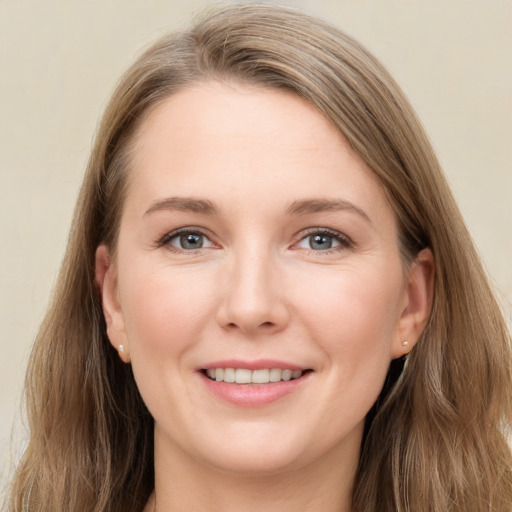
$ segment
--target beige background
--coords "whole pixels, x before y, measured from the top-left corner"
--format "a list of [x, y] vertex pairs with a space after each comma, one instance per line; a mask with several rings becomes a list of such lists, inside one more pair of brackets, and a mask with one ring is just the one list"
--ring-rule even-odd
[[[33, 337], [44, 312], [64, 249], [74, 202], [98, 118], [117, 79], [141, 48], [169, 29], [183, 25], [199, 7], [216, 2], [196, 0], [84, 0], [0, 0], [0, 459], [0, 475], [5, 480], [13, 455], [15, 459], [23, 446], [19, 404], [25, 367]], [[442, 162], [468, 224], [509, 317], [512, 310], [512, 40], [512, 1], [487, 0], [373, 0], [301, 0], [281, 2], [297, 6], [334, 22], [366, 44], [391, 70], [418, 110]], [[13, 420], [15, 425], [12, 455], [9, 447]]]

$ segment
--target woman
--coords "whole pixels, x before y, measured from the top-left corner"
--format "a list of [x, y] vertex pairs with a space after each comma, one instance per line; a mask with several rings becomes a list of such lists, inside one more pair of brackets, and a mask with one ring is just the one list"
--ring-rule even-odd
[[424, 132], [398, 86], [366, 50], [333, 27], [292, 10], [267, 5], [249, 4], [229, 7], [210, 15], [186, 32], [167, 36], [141, 56], [122, 79], [103, 117], [79, 199], [68, 248], [52, 304], [35, 345], [28, 373], [27, 402], [32, 435], [14, 482], [10, 509], [118, 511], [230, 510], [413, 511], [510, 511], [512, 502], [512, 463], [506, 436], [510, 423], [510, 338], [468, 234]]

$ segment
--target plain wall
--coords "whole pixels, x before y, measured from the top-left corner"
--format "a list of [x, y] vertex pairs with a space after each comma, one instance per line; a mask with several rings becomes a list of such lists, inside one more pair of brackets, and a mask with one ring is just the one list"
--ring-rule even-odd
[[[0, 0], [0, 449], [0, 474], [5, 480], [13, 458], [17, 458], [23, 445], [20, 404], [24, 373], [33, 338], [42, 319], [62, 257], [75, 200], [98, 119], [119, 76], [141, 49], [168, 30], [184, 25], [199, 8], [213, 1], [101, 0], [74, 1]], [[407, 93], [423, 121], [440, 158], [466, 220], [508, 316], [512, 310], [512, 30], [512, 1], [402, 0], [305, 0], [280, 2], [299, 7], [330, 20], [364, 43], [384, 62]], [[12, 456], [9, 447], [13, 420], [15, 424]]]

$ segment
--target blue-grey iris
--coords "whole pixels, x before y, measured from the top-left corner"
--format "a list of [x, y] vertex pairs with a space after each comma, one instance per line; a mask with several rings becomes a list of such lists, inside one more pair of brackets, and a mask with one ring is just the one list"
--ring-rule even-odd
[[330, 236], [318, 234], [310, 236], [309, 241], [311, 248], [315, 250], [323, 250], [330, 249], [333, 244], [333, 238]]

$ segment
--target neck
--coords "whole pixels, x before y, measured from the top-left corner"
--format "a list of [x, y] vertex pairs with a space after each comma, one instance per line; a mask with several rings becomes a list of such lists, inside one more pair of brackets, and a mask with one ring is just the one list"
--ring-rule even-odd
[[237, 512], [241, 510], [245, 512], [329, 512], [351, 512], [351, 500], [354, 481], [359, 455], [359, 445], [350, 442], [352, 450], [334, 448], [320, 460], [308, 465], [289, 468], [267, 474], [243, 474], [221, 470], [194, 460], [182, 453], [173, 450], [172, 457], [165, 457], [166, 450], [159, 450], [157, 439], [155, 439], [155, 490], [144, 512], [178, 512], [184, 510], [191, 512]]

